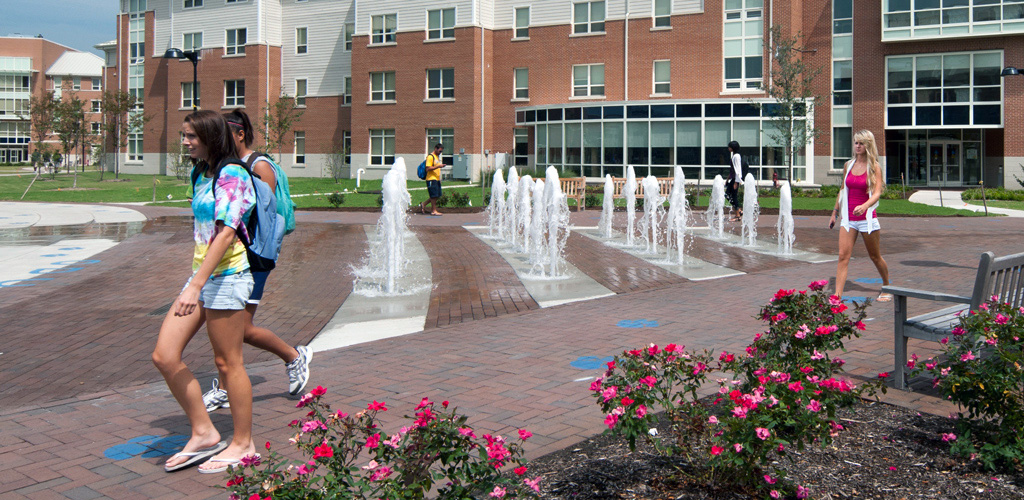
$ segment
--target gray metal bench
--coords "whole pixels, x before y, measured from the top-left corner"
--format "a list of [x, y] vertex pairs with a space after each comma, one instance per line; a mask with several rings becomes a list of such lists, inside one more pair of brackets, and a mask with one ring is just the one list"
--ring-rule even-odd
[[[895, 365], [894, 370], [896, 388], [907, 389], [906, 371], [908, 338], [912, 338], [937, 342], [951, 335], [952, 329], [959, 324], [959, 313], [976, 309], [993, 295], [998, 295], [1000, 302], [1008, 302], [1017, 308], [1024, 304], [1024, 253], [996, 258], [992, 252], [985, 252], [981, 256], [973, 291], [970, 297], [892, 286], [884, 286], [881, 291], [893, 294], [894, 300]], [[944, 302], [949, 302], [969, 305], [957, 305], [920, 315], [908, 318], [907, 297]]]

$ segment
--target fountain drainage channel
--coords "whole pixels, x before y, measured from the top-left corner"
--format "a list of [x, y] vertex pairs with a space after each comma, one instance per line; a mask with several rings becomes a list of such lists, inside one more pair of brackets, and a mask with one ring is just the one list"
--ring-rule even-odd
[[[611, 238], [604, 238], [598, 227], [574, 227], [573, 231], [639, 258], [689, 280], [694, 281], [699, 281], [723, 278], [747, 274], [741, 271], [713, 264], [685, 254], [682, 266], [669, 260], [664, 253], [658, 254], [647, 252], [642, 245], [629, 245], [626, 236], [621, 233], [614, 233]], [[691, 232], [702, 228], [690, 228]]]

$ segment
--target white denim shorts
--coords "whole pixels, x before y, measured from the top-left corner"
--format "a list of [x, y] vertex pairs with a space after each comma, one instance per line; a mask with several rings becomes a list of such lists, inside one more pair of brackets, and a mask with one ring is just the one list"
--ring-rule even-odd
[[848, 221], [847, 223], [848, 229], [852, 229], [862, 233], [870, 233], [877, 230], [880, 230], [880, 225], [877, 217], [872, 218], [860, 221]]
[[[254, 286], [254, 281], [249, 269], [239, 273], [209, 278], [202, 288], [199, 299], [202, 303], [202, 307], [206, 309], [223, 310], [241, 310], [245, 308]], [[186, 283], [182, 291], [187, 287], [195, 275], [193, 274]]]

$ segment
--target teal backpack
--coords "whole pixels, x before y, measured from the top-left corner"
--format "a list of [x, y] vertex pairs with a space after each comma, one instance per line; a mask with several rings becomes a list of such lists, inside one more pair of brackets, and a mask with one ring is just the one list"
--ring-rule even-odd
[[267, 154], [258, 152], [254, 152], [250, 154], [246, 163], [251, 172], [254, 163], [261, 158], [269, 163], [273, 167], [276, 180], [275, 196], [277, 200], [277, 213], [284, 217], [285, 221], [285, 234], [289, 234], [294, 231], [296, 225], [294, 214], [294, 209], [296, 205], [291, 199], [288, 178], [279, 165]]

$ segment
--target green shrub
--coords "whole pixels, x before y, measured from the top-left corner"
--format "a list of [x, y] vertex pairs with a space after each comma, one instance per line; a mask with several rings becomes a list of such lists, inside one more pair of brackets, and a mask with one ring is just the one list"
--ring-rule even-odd
[[333, 192], [328, 195], [327, 200], [331, 205], [337, 208], [344, 204], [345, 198], [344, 194], [337, 192]]
[[[1003, 188], [986, 188], [984, 194], [985, 199], [992, 200], [1017, 201], [1024, 201], [1024, 190], [1007, 190]], [[964, 191], [960, 194], [963, 200], [983, 200], [981, 188], [972, 188]]]
[[601, 197], [595, 194], [587, 193], [584, 200], [585, 207], [589, 208], [593, 207], [597, 207], [601, 206]]
[[470, 199], [469, 195], [463, 192], [459, 191], [452, 191], [449, 195], [445, 195], [442, 197], [448, 197], [446, 204], [441, 206], [449, 206], [458, 208], [463, 207], [468, 207], [469, 205]]

